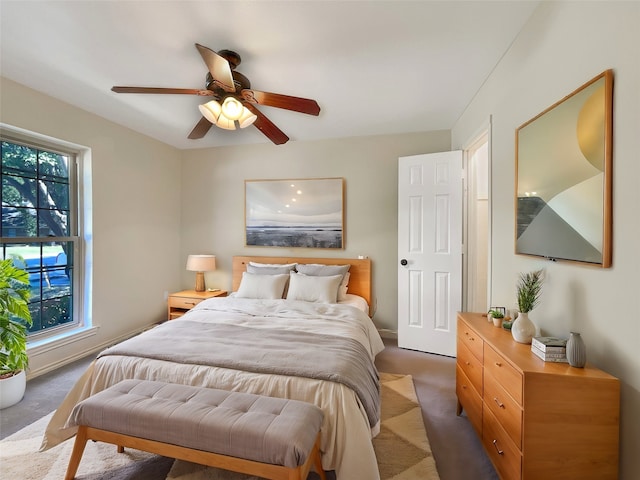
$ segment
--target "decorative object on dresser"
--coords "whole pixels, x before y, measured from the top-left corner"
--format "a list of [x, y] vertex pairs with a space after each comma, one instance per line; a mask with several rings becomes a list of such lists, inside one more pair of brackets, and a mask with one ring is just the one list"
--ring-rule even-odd
[[186, 269], [190, 271], [195, 271], [196, 275], [195, 292], [205, 292], [205, 286], [204, 271], [214, 271], [216, 268], [216, 257], [213, 255], [189, 255], [187, 260]]
[[517, 317], [511, 327], [513, 339], [520, 343], [530, 344], [536, 332], [536, 328], [532, 321], [529, 319], [528, 314], [538, 304], [541, 292], [543, 270], [538, 270], [526, 273], [521, 273], [519, 279], [517, 286], [517, 297], [519, 312]]
[[228, 291], [218, 290], [199, 292], [192, 290], [186, 290], [170, 294], [168, 298], [168, 321], [182, 316], [196, 305], [204, 300], [215, 297], [223, 297], [227, 296]]
[[583, 368], [586, 364], [586, 347], [580, 333], [575, 332], [571, 332], [566, 347], [566, 353], [568, 362], [572, 367]]
[[555, 337], [534, 337], [532, 340], [531, 351], [544, 361], [555, 362], [561, 362], [566, 363], [568, 362], [566, 352], [566, 348], [567, 340]]
[[603, 480], [618, 479], [620, 399], [620, 383], [618, 379], [589, 365], [578, 372], [565, 363], [540, 362], [529, 346], [513, 342], [508, 332], [490, 327], [480, 313], [459, 313], [458, 318], [457, 343], [456, 390], [458, 399], [457, 414], [461, 414], [463, 410], [478, 434], [501, 479], [535, 480], [545, 478], [565, 480], [580, 479]]
[[497, 327], [501, 327], [504, 317], [503, 307], [497, 307], [499, 308], [494, 308], [489, 311], [487, 317], [488, 315], [489, 320], [492, 321], [494, 326]]

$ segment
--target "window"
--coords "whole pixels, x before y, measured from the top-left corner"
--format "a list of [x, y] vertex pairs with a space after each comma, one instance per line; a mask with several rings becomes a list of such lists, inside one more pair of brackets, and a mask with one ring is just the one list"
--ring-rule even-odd
[[78, 220], [77, 170], [75, 153], [61, 148], [33, 144], [2, 136], [1, 157], [2, 161], [0, 173], [2, 206], [2, 219], [0, 230], [2, 258], [13, 258], [15, 264], [26, 269], [29, 273], [31, 288], [30, 308], [33, 324], [29, 331], [30, 338], [45, 335], [78, 325], [80, 298], [80, 285], [81, 269], [74, 259], [81, 259]]

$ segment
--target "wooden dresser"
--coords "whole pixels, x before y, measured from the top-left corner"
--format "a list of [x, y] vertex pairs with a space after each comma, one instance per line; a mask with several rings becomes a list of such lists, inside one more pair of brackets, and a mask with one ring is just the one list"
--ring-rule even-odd
[[504, 480], [520, 479], [529, 480], [618, 479], [620, 387], [619, 379], [588, 365], [584, 368], [574, 368], [565, 363], [544, 362], [532, 353], [530, 345], [519, 344], [513, 340], [509, 331], [496, 327], [480, 314], [462, 312], [458, 317], [456, 383], [459, 416], [463, 410], [478, 434], [500, 477]]

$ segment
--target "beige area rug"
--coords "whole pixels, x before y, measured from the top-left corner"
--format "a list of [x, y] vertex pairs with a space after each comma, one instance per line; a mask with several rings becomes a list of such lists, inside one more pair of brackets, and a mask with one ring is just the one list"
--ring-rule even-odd
[[[381, 432], [373, 441], [382, 480], [439, 480], [438, 475], [424, 426], [411, 376], [381, 373], [382, 407]], [[202, 466], [126, 448], [124, 454], [117, 454], [115, 446], [101, 443], [88, 442], [76, 478], [78, 480], [137, 480], [141, 479], [158, 480], [258, 480], [257, 478]], [[44, 430], [52, 414], [44, 417], [0, 442], [0, 479], [39, 480], [58, 480], [64, 478], [74, 440], [67, 441], [45, 452], [38, 452]], [[312, 474], [309, 478], [319, 478]]]

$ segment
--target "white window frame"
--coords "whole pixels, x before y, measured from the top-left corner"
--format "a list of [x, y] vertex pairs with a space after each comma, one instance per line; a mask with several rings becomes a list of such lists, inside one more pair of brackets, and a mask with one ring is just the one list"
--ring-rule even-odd
[[[30, 354], [38, 354], [96, 333], [97, 329], [92, 325], [91, 296], [92, 277], [91, 272], [92, 257], [91, 196], [91, 150], [86, 147], [0, 123], [0, 138], [6, 141], [66, 155], [73, 159], [75, 177], [71, 186], [70, 210], [73, 218], [71, 235], [67, 237], [52, 237], [47, 240], [56, 241], [74, 241], [73, 310], [73, 321], [63, 325], [52, 327], [41, 332], [30, 334], [28, 338], [28, 350]], [[4, 238], [5, 243], [14, 242], [16, 238]], [[35, 236], [24, 240], [33, 242]]]

